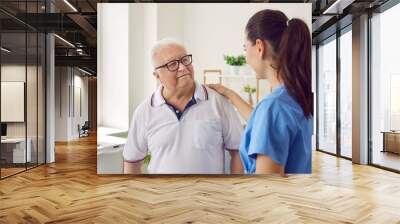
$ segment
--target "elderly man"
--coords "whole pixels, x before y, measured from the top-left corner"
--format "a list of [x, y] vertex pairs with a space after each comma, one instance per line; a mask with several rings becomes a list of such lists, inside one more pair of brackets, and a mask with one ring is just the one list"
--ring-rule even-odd
[[139, 173], [142, 160], [150, 153], [151, 159], [148, 168], [148, 173], [167, 174], [224, 174], [224, 150], [229, 150], [231, 158], [231, 173], [237, 174], [244, 172], [238, 151], [242, 130], [241, 124], [238, 116], [231, 105], [225, 98], [214, 91], [194, 81], [194, 70], [192, 64], [192, 55], [187, 53], [184, 47], [175, 41], [164, 39], [154, 46], [151, 53], [154, 67], [154, 77], [158, 79], [161, 85], [152, 95], [138, 106], [134, 114], [123, 154], [124, 158], [124, 173]]

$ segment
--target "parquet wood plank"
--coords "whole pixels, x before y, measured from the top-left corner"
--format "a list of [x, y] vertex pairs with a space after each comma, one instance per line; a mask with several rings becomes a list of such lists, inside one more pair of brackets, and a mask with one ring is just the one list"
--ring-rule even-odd
[[0, 181], [0, 223], [154, 223], [400, 223], [400, 175], [368, 166], [356, 165], [348, 161], [318, 152], [313, 153], [313, 175], [295, 175], [284, 178], [272, 175], [258, 176], [195, 176], [191, 175], [179, 176], [148, 176], [96, 175], [96, 139], [92, 136], [78, 141], [56, 144], [56, 163], [42, 166]]

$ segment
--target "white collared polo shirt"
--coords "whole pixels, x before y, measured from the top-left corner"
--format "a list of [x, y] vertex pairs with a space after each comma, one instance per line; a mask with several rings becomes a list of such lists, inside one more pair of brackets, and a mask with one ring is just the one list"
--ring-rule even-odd
[[150, 152], [151, 158], [148, 168], [148, 173], [169, 174], [224, 174], [224, 149], [237, 150], [240, 145], [241, 136], [243, 129], [237, 113], [227, 99], [214, 91], [196, 82], [194, 97], [196, 102], [185, 110], [179, 120], [176, 113], [165, 101], [161, 93], [162, 89], [161, 85], [152, 95], [139, 105], [135, 111], [131, 124], [127, 140], [124, 148], [123, 155], [126, 162], [137, 162], [143, 159]]

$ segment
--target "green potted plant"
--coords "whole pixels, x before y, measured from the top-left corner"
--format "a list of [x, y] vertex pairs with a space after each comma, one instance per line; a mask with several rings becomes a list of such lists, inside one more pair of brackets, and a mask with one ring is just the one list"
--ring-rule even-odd
[[256, 92], [256, 88], [253, 87], [248, 84], [246, 86], [245, 84], [243, 91], [247, 93], [248, 93], [249, 100], [248, 101], [251, 106], [253, 106], [253, 102], [252, 95], [253, 94]]
[[232, 74], [237, 75], [239, 74], [239, 69], [240, 67], [245, 65], [246, 63], [245, 57], [244, 55], [240, 55], [236, 57], [237, 56], [229, 55], [224, 55], [224, 59], [226, 63], [226, 64], [230, 66], [231, 72]]
[[144, 174], [148, 173], [148, 167], [151, 160], [151, 155], [149, 152], [145, 157], [141, 166], [140, 171], [143, 175]]
[[150, 162], [151, 158], [151, 154], [150, 153], [146, 155], [143, 162], [146, 166], [148, 166]]

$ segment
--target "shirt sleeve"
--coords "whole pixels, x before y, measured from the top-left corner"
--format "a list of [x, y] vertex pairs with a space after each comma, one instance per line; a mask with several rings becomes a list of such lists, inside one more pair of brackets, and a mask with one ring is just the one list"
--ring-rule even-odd
[[255, 116], [251, 132], [251, 136], [248, 153], [249, 157], [256, 159], [258, 153], [269, 157], [277, 163], [282, 165], [286, 163], [288, 157], [290, 144], [293, 134], [293, 127], [291, 127], [291, 120], [287, 113], [283, 110], [279, 104], [275, 102], [266, 102], [258, 108], [254, 115]]
[[145, 128], [143, 116], [143, 111], [138, 107], [133, 116], [128, 134], [127, 140], [123, 152], [123, 156], [125, 161], [130, 162], [137, 162], [144, 159], [147, 154], [148, 150], [147, 145], [147, 141]]
[[243, 128], [237, 113], [230, 102], [224, 98], [222, 100], [222, 104], [224, 112], [224, 116], [222, 120], [222, 126], [223, 138], [225, 146], [225, 149], [234, 150], [238, 150], [240, 146], [241, 137], [243, 130]]

